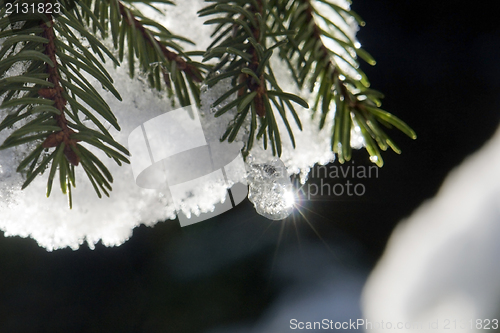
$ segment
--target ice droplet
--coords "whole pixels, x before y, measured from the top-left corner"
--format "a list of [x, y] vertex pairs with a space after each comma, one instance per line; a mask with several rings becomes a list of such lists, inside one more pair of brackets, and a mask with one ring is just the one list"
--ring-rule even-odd
[[284, 164], [278, 157], [268, 162], [262, 163], [254, 163], [253, 158], [247, 159], [249, 170], [247, 177], [249, 185], [249, 191], [248, 198], [253, 203], [257, 213], [271, 220], [281, 220], [289, 216], [293, 211], [295, 201], [293, 187]]

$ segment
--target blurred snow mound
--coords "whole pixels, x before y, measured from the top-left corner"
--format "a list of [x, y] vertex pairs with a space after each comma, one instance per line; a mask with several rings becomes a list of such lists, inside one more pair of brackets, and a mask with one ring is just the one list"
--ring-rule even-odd
[[[364, 315], [373, 322], [425, 323], [423, 328], [415, 328], [415, 331], [449, 332], [450, 328], [457, 331], [480, 332], [475, 320], [480, 319], [483, 326], [487, 324], [486, 319], [498, 318], [500, 306], [500, 243], [498, 239], [500, 232], [500, 128], [496, 134], [485, 146], [450, 173], [436, 197], [421, 206], [412, 216], [397, 227], [390, 239], [385, 252], [369, 279], [364, 291]], [[439, 326], [430, 328], [427, 324], [437, 322]], [[385, 329], [374, 329], [373, 332], [385, 332]]]

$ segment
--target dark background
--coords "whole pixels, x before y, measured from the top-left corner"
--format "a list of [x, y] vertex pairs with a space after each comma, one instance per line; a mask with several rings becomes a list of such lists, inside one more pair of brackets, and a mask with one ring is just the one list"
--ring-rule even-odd
[[[357, 301], [362, 283], [382, 252], [386, 241], [395, 225], [436, 193], [447, 173], [482, 145], [494, 132], [500, 120], [500, 27], [492, 0], [465, 4], [449, 0], [431, 1], [354, 0], [353, 7], [368, 23], [358, 34], [359, 42], [379, 61], [375, 67], [363, 66], [374, 88], [386, 94], [383, 107], [406, 121], [419, 134], [416, 142], [393, 130], [390, 134], [403, 150], [402, 156], [388, 151], [384, 154], [385, 164], [377, 178], [364, 181], [367, 191], [363, 197], [320, 197], [300, 203], [305, 219], [297, 213], [284, 222], [271, 222], [258, 216], [248, 201], [219, 217], [181, 229], [176, 221], [161, 222], [153, 228], [138, 227], [129, 241], [117, 248], [106, 248], [99, 244], [91, 251], [84, 245], [78, 252], [67, 249], [48, 253], [30, 239], [0, 237], [0, 332], [208, 332], [288, 332], [288, 320], [276, 329], [257, 329], [271, 320], [278, 310], [286, 308], [285, 298], [303, 291], [304, 296], [310, 288], [323, 288], [317, 279], [343, 289], [349, 279], [356, 277], [360, 282], [348, 292], [353, 303], [345, 304], [345, 315], [332, 296], [331, 317], [355, 318], [360, 316]], [[363, 149], [353, 155], [357, 164], [370, 164]], [[298, 296], [290, 304], [302, 304], [302, 309], [315, 308], [316, 302], [303, 303]]]

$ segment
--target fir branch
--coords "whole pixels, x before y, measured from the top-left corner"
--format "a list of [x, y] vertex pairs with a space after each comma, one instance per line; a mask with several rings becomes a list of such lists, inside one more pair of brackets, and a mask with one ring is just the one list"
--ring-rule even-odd
[[55, 36], [53, 26], [53, 21], [51, 15], [47, 14], [49, 21], [41, 24], [43, 31], [42, 36], [48, 40], [44, 52], [52, 62], [53, 66], [46, 64], [46, 71], [49, 75], [47, 80], [53, 84], [53, 88], [43, 88], [38, 90], [38, 94], [45, 99], [49, 99], [54, 101], [54, 106], [60, 113], [53, 116], [61, 130], [51, 134], [42, 142], [42, 147], [47, 148], [59, 147], [64, 142], [64, 154], [70, 163], [75, 166], [78, 166], [80, 159], [75, 152], [77, 140], [71, 138], [74, 131], [68, 127], [68, 123], [65, 116], [65, 107], [67, 103], [66, 99], [62, 95], [63, 89], [60, 83], [60, 79], [58, 67], [59, 65], [56, 56]]
[[[164, 85], [171, 94], [175, 94], [181, 105], [186, 106], [191, 104], [190, 98], [191, 94], [199, 105], [199, 84], [203, 79], [203, 71], [207, 66], [194, 61], [190, 57], [176, 41], [186, 42], [193, 44], [189, 39], [173, 34], [160, 24], [143, 16], [141, 12], [131, 5], [134, 1], [104, 0], [81, 0], [76, 10], [88, 26], [92, 26], [95, 34], [98, 28], [105, 39], [111, 31], [114, 47], [119, 53], [120, 62], [124, 60], [126, 42], [128, 51], [129, 74], [132, 79], [135, 74], [135, 62], [138, 58], [140, 69], [143, 73], [147, 73], [150, 86], [160, 91]], [[152, 3], [160, 3], [173, 4], [172, 2], [158, 0], [145, 3], [159, 11]]]
[[[262, 140], [265, 150], [270, 142], [273, 154], [281, 155], [282, 140], [276, 117], [278, 112], [295, 148], [294, 134], [287, 117], [290, 113], [301, 130], [299, 117], [292, 103], [308, 108], [308, 104], [301, 97], [282, 91], [269, 60], [276, 49], [288, 65], [299, 88], [308, 84], [315, 97], [312, 111], [320, 114], [319, 128], [332, 123], [331, 147], [342, 163], [351, 158], [350, 135], [352, 126], [359, 126], [372, 161], [381, 167], [383, 163], [380, 151], [389, 148], [400, 154], [399, 149], [381, 127], [396, 128], [412, 138], [416, 138], [415, 132], [400, 119], [380, 108], [382, 94], [370, 88], [368, 79], [359, 67], [358, 57], [373, 65], [374, 59], [361, 48], [345, 27], [351, 18], [363, 25], [361, 18], [354, 12], [327, 0], [209, 0], [212, 4], [199, 11], [200, 16], [213, 16], [204, 23], [215, 25], [212, 43], [204, 54], [197, 52], [184, 52], [178, 42], [191, 42], [186, 38], [173, 34], [160, 24], [145, 17], [132, 4], [141, 2], [160, 12], [152, 3], [174, 4], [168, 0], [149, 1], [129, 0], [81, 0], [74, 6], [68, 5], [71, 0], [45, 0], [51, 3], [61, 3], [63, 11], [59, 17], [32, 14], [6, 15], [5, 8], [0, 9], [0, 38], [6, 38], [0, 48], [0, 96], [4, 96], [0, 109], [9, 110], [0, 124], [0, 131], [11, 128], [13, 133], [0, 145], [0, 150], [29, 143], [29, 152], [17, 169], [26, 175], [25, 188], [40, 174], [48, 170], [47, 196], [51, 194], [52, 184], [58, 171], [61, 191], [68, 194], [71, 206], [71, 187], [75, 185], [75, 166], [82, 167], [99, 196], [109, 195], [113, 178], [103, 163], [84, 145], [94, 146], [120, 165], [128, 162], [128, 151], [113, 139], [102, 120], [120, 130], [117, 119], [104, 100], [81, 71], [96, 79], [120, 101], [120, 96], [114, 87], [112, 79], [103, 66], [106, 56], [119, 66], [127, 53], [130, 73], [133, 78], [137, 59], [141, 71], [147, 74], [151, 86], [159, 90], [165, 86], [171, 94], [175, 94], [181, 105], [190, 105], [191, 95], [199, 103], [199, 84], [204, 78], [209, 87], [229, 77], [234, 87], [214, 101], [215, 117], [231, 111], [234, 116], [222, 138], [231, 142], [236, 139], [242, 127], [249, 126], [249, 135], [243, 152], [250, 151], [255, 140]], [[104, 38], [111, 34], [119, 60], [96, 38], [98, 29]], [[345, 24], [337, 24], [318, 7], [323, 5], [337, 13]], [[203, 61], [218, 60], [214, 66], [193, 61], [190, 57], [204, 55]], [[332, 49], [326, 39], [336, 44], [342, 52]], [[79, 35], [88, 41], [91, 51], [83, 44]], [[11, 74], [19, 70], [19, 64], [24, 64], [23, 73]]]
[[[293, 146], [295, 146], [295, 140], [285, 112], [285, 106], [293, 115], [300, 129], [301, 123], [291, 102], [297, 103], [304, 107], [308, 107], [307, 103], [298, 96], [283, 92], [274, 75], [269, 61], [275, 48], [279, 47], [282, 42], [277, 42], [268, 48], [267, 43], [269, 39], [273, 40], [277, 36], [285, 36], [291, 32], [282, 29], [274, 32], [268, 25], [268, 18], [270, 11], [270, 7], [266, 1], [256, 0], [249, 3], [238, 1], [212, 0], [213, 4], [204, 8], [199, 12], [199, 16], [217, 15], [217, 17], [206, 21], [205, 24], [217, 24], [213, 36], [217, 36], [205, 55], [204, 62], [214, 58], [219, 59], [206, 83], [209, 87], [226, 78], [231, 78], [234, 86], [239, 88], [232, 90], [213, 103], [212, 107], [219, 108], [215, 115], [220, 116], [235, 107], [237, 111], [227, 130], [222, 136], [222, 140], [234, 141], [240, 129], [245, 121], [249, 121], [250, 133], [243, 152], [248, 152], [252, 147], [255, 138], [264, 138], [263, 142], [265, 149], [269, 140], [273, 154], [281, 155], [282, 148], [280, 131], [274, 114], [278, 112], [286, 126]], [[235, 94], [236, 98], [224, 106], [220, 104]], [[256, 125], [259, 118], [260, 126]]]
[[[9, 19], [9, 23], [0, 26], [0, 36], [7, 36], [6, 40], [0, 47], [0, 54], [6, 55], [0, 62], [0, 73], [7, 74], [0, 82], [0, 95], [4, 96], [0, 109], [12, 109], [0, 124], [0, 131], [9, 128], [15, 129], [1, 146], [0, 150], [28, 143], [32, 147], [26, 158], [20, 162], [17, 172], [26, 171], [26, 180], [22, 187], [24, 189], [40, 174], [49, 169], [47, 188], [47, 197], [51, 194], [52, 184], [58, 170], [61, 191], [68, 194], [70, 206], [72, 205], [71, 188], [75, 186], [75, 166], [81, 165], [88, 175], [91, 182], [96, 185], [96, 192], [100, 197], [99, 187], [106, 195], [111, 188], [112, 178], [102, 162], [89, 153], [81, 143], [93, 145], [104, 152], [119, 164], [129, 162], [124, 155], [129, 155], [128, 151], [114, 140], [105, 127], [93, 113], [100, 115], [119, 130], [118, 124], [108, 105], [80, 72], [82, 69], [98, 80], [120, 100], [121, 98], [113, 86], [111, 77], [100, 63], [75, 35], [72, 29], [80, 32], [89, 42], [94, 52], [104, 61], [103, 52], [117, 64], [118, 62], [104, 45], [86, 31], [72, 14], [63, 8], [63, 14], [55, 20], [50, 14], [37, 15], [23, 14], [14, 14], [4, 17], [0, 20]], [[96, 126], [98, 130], [91, 129], [80, 119], [81, 113]], [[19, 71], [18, 63], [25, 64], [25, 68], [20, 75], [9, 75], [10, 72]], [[14, 29], [13, 24], [20, 21], [20, 27]], [[87, 104], [94, 112], [89, 111], [83, 104]], [[53, 147], [52, 153], [46, 154]]]
[[184, 59], [177, 53], [170, 50], [159, 40], [153, 36], [153, 32], [145, 27], [133, 14], [121, 1], [117, 1], [119, 6], [119, 11], [122, 16], [130, 26], [133, 26], [140, 31], [145, 41], [155, 48], [158, 47], [161, 51], [168, 61], [176, 63], [176, 68], [182, 71], [194, 81], [197, 82], [202, 82], [202, 76], [200, 70], [192, 63]]
[[[283, 26], [290, 30], [297, 31], [296, 35], [290, 38], [290, 43], [284, 44], [281, 48], [280, 56], [287, 62], [294, 75], [297, 84], [301, 89], [308, 79], [310, 90], [316, 94], [313, 111], [317, 110], [321, 106], [320, 128], [324, 128], [330, 109], [335, 108], [331, 144], [332, 150], [338, 154], [338, 160], [342, 163], [351, 159], [350, 132], [352, 126], [360, 127], [370, 159], [380, 167], [384, 164], [379, 148], [385, 150], [390, 146], [396, 153], [400, 153], [399, 149], [383, 130], [380, 125], [387, 127], [393, 125], [413, 139], [417, 138], [415, 132], [401, 120], [387, 112], [380, 109], [382, 94], [369, 88], [370, 84], [367, 77], [359, 67], [357, 56], [374, 66], [376, 61], [364, 50], [359, 47], [359, 43], [351, 38], [348, 32], [333, 22], [316, 8], [311, 0], [280, 0], [276, 2], [278, 10], [273, 11], [274, 25]], [[365, 24], [355, 12], [341, 7], [327, 0], [317, 0], [333, 9], [348, 25], [349, 17], [353, 18], [361, 25]], [[335, 52], [325, 44], [324, 39], [329, 39], [343, 49], [343, 53]], [[339, 62], [342, 62], [351, 70], [347, 72], [341, 69]], [[329, 29], [321, 28], [317, 21], [322, 20]], [[320, 87], [315, 89], [315, 84]]]

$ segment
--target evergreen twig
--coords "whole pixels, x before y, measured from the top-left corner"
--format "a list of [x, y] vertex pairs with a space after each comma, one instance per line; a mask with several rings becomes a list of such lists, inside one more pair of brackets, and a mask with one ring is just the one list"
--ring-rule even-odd
[[[342, 164], [351, 158], [350, 134], [352, 126], [359, 126], [372, 161], [381, 167], [383, 163], [380, 151], [389, 147], [396, 152], [401, 151], [382, 129], [395, 127], [413, 139], [417, 136], [407, 124], [381, 108], [382, 93], [369, 88], [370, 83], [359, 66], [358, 57], [373, 65], [375, 61], [345, 28], [352, 19], [364, 25], [359, 15], [328, 0], [207, 0], [208, 6], [199, 11], [200, 17], [211, 16], [204, 24], [214, 25], [213, 40], [205, 52], [185, 52], [178, 42], [193, 43], [187, 38], [173, 34], [162, 25], [146, 17], [134, 7], [134, 3], [142, 3], [161, 12], [153, 3], [174, 4], [168, 0], [147, 1], [133, 0], [80, 0], [73, 6], [70, 0], [42, 0], [46, 3], [63, 5], [59, 17], [42, 14], [7, 14], [4, 0], [0, 0], [0, 38], [5, 39], [0, 46], [0, 94], [5, 115], [0, 125], [0, 131], [10, 128], [12, 132], [0, 146], [0, 150], [26, 144], [31, 148], [17, 170], [26, 174], [25, 188], [40, 174], [48, 170], [47, 196], [51, 194], [52, 184], [58, 170], [61, 190], [68, 195], [71, 206], [71, 187], [76, 185], [75, 166], [82, 167], [99, 197], [109, 194], [113, 178], [101, 160], [85, 147], [91, 146], [103, 152], [118, 164], [127, 163], [128, 150], [113, 139], [103, 121], [119, 130], [117, 119], [108, 105], [81, 71], [85, 72], [99, 82], [117, 98], [122, 100], [103, 64], [108, 57], [118, 66], [127, 54], [130, 76], [134, 77], [136, 59], [141, 71], [148, 75], [150, 86], [160, 90], [164, 87], [184, 106], [191, 104], [192, 97], [199, 104], [199, 82], [212, 86], [225, 79], [230, 79], [234, 87], [213, 102], [216, 117], [233, 110], [234, 116], [221, 140], [235, 141], [242, 127], [247, 126], [250, 131], [244, 149], [245, 154], [250, 151], [255, 141], [261, 139], [265, 149], [270, 144], [273, 155], [282, 155], [282, 141], [277, 119], [277, 112], [286, 128], [293, 147], [296, 141], [288, 119], [290, 114], [301, 131], [302, 125], [293, 103], [309, 109], [309, 104], [299, 96], [282, 90], [270, 62], [274, 50], [286, 62], [298, 87], [302, 89], [307, 85], [313, 94], [312, 115], [319, 113], [319, 128], [332, 123], [331, 147]], [[97, 37], [99, 30], [103, 38], [111, 35], [118, 60]], [[320, 9], [323, 5], [341, 18], [341, 25]], [[193, 61], [191, 57], [203, 55], [203, 63]], [[334, 50], [324, 41], [328, 39], [338, 47]], [[208, 64], [213, 58], [217, 61], [214, 65]], [[88, 42], [89, 49], [80, 36]]]
[[[301, 89], [309, 79], [310, 92], [315, 92], [313, 112], [321, 106], [320, 128], [323, 128], [332, 108], [336, 111], [333, 118], [331, 146], [341, 163], [351, 160], [350, 134], [352, 126], [359, 126], [371, 160], [379, 166], [384, 165], [379, 149], [386, 150], [389, 145], [397, 154], [401, 151], [382, 129], [381, 124], [390, 128], [392, 124], [413, 139], [417, 138], [415, 132], [401, 120], [387, 112], [380, 109], [382, 94], [369, 88], [370, 84], [365, 74], [359, 67], [358, 56], [371, 65], [376, 63], [372, 56], [359, 47], [359, 43], [351, 38], [348, 32], [319, 11], [311, 0], [279, 0], [274, 2], [280, 10], [273, 11], [274, 24], [298, 32], [290, 38], [290, 42], [282, 45], [280, 55], [288, 64], [298, 85]], [[364, 22], [355, 12], [338, 6], [327, 0], [318, 0], [317, 2], [329, 7], [337, 13], [347, 25], [351, 16], [363, 27]], [[322, 39], [329, 39], [345, 50], [342, 55], [327, 47]], [[339, 61], [355, 72], [355, 76], [342, 70]], [[317, 20], [322, 20], [328, 28], [321, 28]]]
[[[216, 118], [236, 106], [237, 112], [221, 139], [233, 142], [246, 118], [250, 120], [250, 133], [244, 149], [246, 153], [251, 149], [255, 138], [259, 139], [264, 136], [263, 144], [266, 149], [269, 140], [273, 154], [280, 156], [282, 151], [281, 135], [276, 120], [275, 113], [276, 109], [286, 126], [293, 146], [295, 147], [295, 140], [285, 112], [285, 106], [292, 114], [299, 128], [301, 128], [300, 120], [291, 102], [296, 103], [308, 109], [308, 104], [299, 96], [284, 92], [280, 87], [271, 68], [270, 61], [274, 49], [280, 46], [281, 42], [275, 40], [275, 36], [287, 36], [291, 32], [284, 29], [273, 31], [268, 27], [270, 8], [266, 1], [256, 0], [249, 3], [241, 1], [209, 0], [215, 4], [206, 7], [199, 12], [199, 16], [217, 15], [216, 18], [208, 20], [204, 24], [217, 24], [213, 36], [219, 33], [205, 55], [205, 61], [215, 58], [220, 59], [214, 67], [206, 83], [211, 86], [226, 78], [232, 78], [233, 84], [239, 87], [236, 98], [225, 106], [219, 107], [223, 101], [232, 96], [226, 95], [218, 99], [212, 106], [220, 108], [215, 114]], [[276, 41], [271, 47], [266, 47], [269, 39]], [[257, 129], [257, 118], [260, 123]], [[218, 73], [221, 69], [224, 73]]]
[[[202, 82], [203, 78], [200, 69], [192, 62], [183, 58], [180, 54], [170, 50], [159, 40], [155, 37], [153, 32], [145, 27], [142, 22], [137, 19], [131, 10], [124, 5], [121, 1], [111, 0], [112, 1], [117, 1], [119, 7], [119, 11], [122, 17], [127, 23], [127, 24], [140, 32], [144, 40], [155, 50], [159, 50], [165, 61], [165, 65], [161, 69], [165, 85], [170, 89], [172, 88], [170, 75], [166, 68], [171, 68], [172, 72], [171, 75], [177, 78], [177, 73], [174, 72], [180, 69], [191, 81], [198, 82]], [[184, 91], [184, 98], [180, 98], [182, 106], [189, 105], [189, 101], [187, 91]], [[199, 98], [198, 87], [194, 93], [194, 94], [198, 101]]]
[[[98, 80], [120, 100], [120, 96], [113, 86], [111, 77], [100, 63], [75, 35], [75, 30], [83, 34], [96, 54], [104, 61], [103, 51], [118, 65], [117, 61], [111, 54], [95, 37], [89, 34], [72, 14], [63, 8], [63, 15], [56, 19], [50, 14], [29, 15], [13, 13], [0, 19], [0, 38], [6, 38], [0, 49], [0, 75], [4, 76], [0, 81], [0, 95], [4, 96], [0, 109], [11, 109], [0, 125], [0, 130], [13, 127], [13, 131], [0, 147], [0, 150], [28, 143], [32, 144], [28, 156], [20, 163], [17, 172], [26, 171], [26, 180], [22, 187], [24, 189], [40, 174], [49, 169], [46, 196], [50, 196], [55, 173], [59, 171], [60, 186], [63, 193], [67, 193], [72, 206], [71, 187], [76, 185], [74, 166], [81, 165], [95, 186], [97, 193], [100, 197], [99, 187], [108, 196], [111, 189], [112, 176], [102, 162], [92, 154], [85, 153], [86, 149], [81, 143], [90, 144], [101, 150], [118, 163], [130, 163], [126, 157], [130, 152], [114, 140], [106, 128], [93, 113], [97, 114], [119, 130], [117, 120], [107, 104], [79, 70], [83, 70]], [[26, 68], [16, 75], [6, 75], [20, 71], [18, 64], [24, 64]], [[81, 118], [82, 114], [93, 124], [89, 127]], [[89, 111], [85, 104], [93, 110]]]

